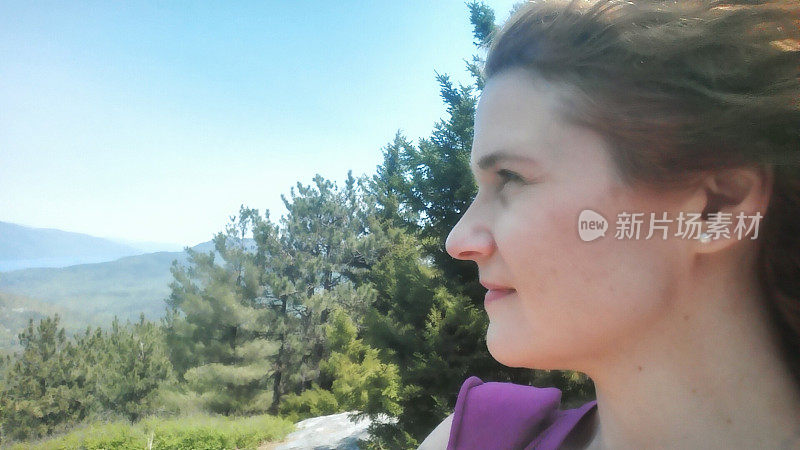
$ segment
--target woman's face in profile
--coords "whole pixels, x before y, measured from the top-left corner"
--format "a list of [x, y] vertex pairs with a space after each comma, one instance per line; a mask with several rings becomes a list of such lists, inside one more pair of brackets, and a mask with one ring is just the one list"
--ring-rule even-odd
[[[560, 96], [569, 94], [564, 87], [536, 80], [518, 68], [493, 76], [486, 84], [477, 108], [471, 163], [479, 193], [447, 239], [447, 250], [453, 258], [474, 260], [478, 266], [481, 282], [515, 289], [512, 294], [485, 304], [489, 320], [486, 343], [493, 357], [506, 366], [548, 369], [585, 369], [594, 358], [637, 345], [658, 329], [658, 321], [671, 306], [670, 293], [679, 280], [686, 280], [686, 245], [677, 244], [673, 228], [663, 241], [661, 231], [646, 241], [650, 212], [677, 217], [677, 199], [660, 192], [629, 188], [619, 180], [603, 140], [596, 134], [563, 121], [556, 113]], [[605, 236], [589, 242], [579, 239], [578, 217], [585, 208], [597, 212], [609, 222]], [[645, 213], [639, 239], [616, 239], [617, 215], [622, 212]]]

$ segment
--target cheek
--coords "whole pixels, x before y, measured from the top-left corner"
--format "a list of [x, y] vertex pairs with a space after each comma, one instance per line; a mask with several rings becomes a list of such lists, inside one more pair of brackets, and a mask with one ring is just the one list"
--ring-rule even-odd
[[[666, 261], [658, 244], [651, 241], [619, 240], [613, 237], [618, 203], [595, 193], [595, 202], [586, 202], [576, 197], [564, 198], [559, 202], [537, 202], [537, 207], [527, 208], [497, 233], [498, 247], [504, 250], [502, 257], [508, 270], [508, 281], [516, 286], [520, 301], [517, 319], [525, 328], [529, 338], [547, 348], [546, 352], [555, 352], [564, 356], [583, 351], [591, 351], [596, 342], [608, 342], [633, 330], [657, 315], [661, 306], [659, 291], [663, 289]], [[579, 212], [587, 207], [604, 215], [610, 223], [605, 237], [585, 243], [578, 237], [577, 224]]]
[[[532, 294], [558, 290], [563, 291], [573, 286], [598, 286], [609, 277], [609, 265], [621, 257], [614, 247], [613, 232], [606, 232], [606, 236], [591, 242], [584, 242], [579, 238], [577, 226], [579, 214], [584, 209], [592, 209], [611, 219], [605, 212], [610, 206], [599, 201], [608, 202], [607, 197], [593, 193], [597, 197], [587, 199], [585, 192], [568, 192], [563, 189], [558, 191], [554, 188], [535, 192], [515, 205], [512, 216], [503, 221], [503, 225], [496, 230], [495, 238], [509, 272], [515, 281], [521, 284], [519, 289], [530, 290]], [[613, 220], [609, 220], [609, 231], [613, 226]]]
[[584, 295], [592, 293], [596, 295], [601, 294], [598, 290], [604, 288], [609, 282], [611, 275], [610, 267], [622, 256], [602, 239], [591, 242], [584, 242], [579, 239], [577, 232], [577, 219], [579, 211], [569, 205], [561, 204], [536, 209], [534, 212], [516, 222], [526, 226], [516, 226], [507, 230], [506, 253], [504, 257], [514, 280], [518, 285], [524, 299], [544, 299], [556, 297], [560, 306], [577, 305]]

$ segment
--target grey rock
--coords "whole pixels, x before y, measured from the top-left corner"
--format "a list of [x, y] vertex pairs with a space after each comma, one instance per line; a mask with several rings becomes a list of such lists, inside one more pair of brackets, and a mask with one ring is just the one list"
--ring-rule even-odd
[[[358, 420], [352, 420], [348, 417], [358, 411], [351, 411], [336, 414], [311, 418], [301, 421], [296, 424], [297, 429], [275, 446], [273, 450], [329, 450], [333, 449], [340, 450], [358, 450], [357, 440], [362, 439], [367, 439], [369, 435], [367, 429], [372, 422], [369, 418], [364, 417]], [[395, 422], [397, 418], [391, 418], [387, 416], [381, 416], [375, 421], [384, 423]]]

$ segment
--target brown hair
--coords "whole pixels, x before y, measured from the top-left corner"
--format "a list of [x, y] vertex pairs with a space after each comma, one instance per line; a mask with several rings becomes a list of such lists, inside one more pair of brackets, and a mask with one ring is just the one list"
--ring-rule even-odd
[[483, 72], [484, 80], [510, 68], [525, 68], [531, 75], [567, 85], [575, 95], [565, 98], [564, 119], [595, 130], [606, 138], [619, 174], [628, 184], [641, 183], [664, 187], [677, 187], [695, 180], [704, 171], [748, 165], [771, 168], [774, 176], [771, 199], [759, 231], [758, 274], [774, 323], [780, 335], [786, 360], [800, 383], [800, 26], [800, 8], [798, 0], [676, 0], [574, 0], [531, 1], [518, 8], [492, 38]]

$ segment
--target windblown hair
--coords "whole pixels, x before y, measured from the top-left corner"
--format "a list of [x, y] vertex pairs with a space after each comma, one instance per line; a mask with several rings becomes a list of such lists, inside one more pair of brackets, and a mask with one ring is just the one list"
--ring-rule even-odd
[[800, 2], [796, 0], [631, 0], [545, 0], [528, 2], [517, 9], [492, 39], [482, 73], [485, 80], [510, 68], [524, 68], [530, 75], [566, 85], [574, 94], [564, 99], [563, 117], [570, 122], [593, 129], [606, 138], [619, 175], [629, 185], [641, 184], [667, 188], [695, 183], [704, 172], [742, 166], [770, 168], [774, 176], [771, 199], [759, 230], [758, 278], [768, 298], [771, 318], [781, 337], [785, 359], [800, 383]]

